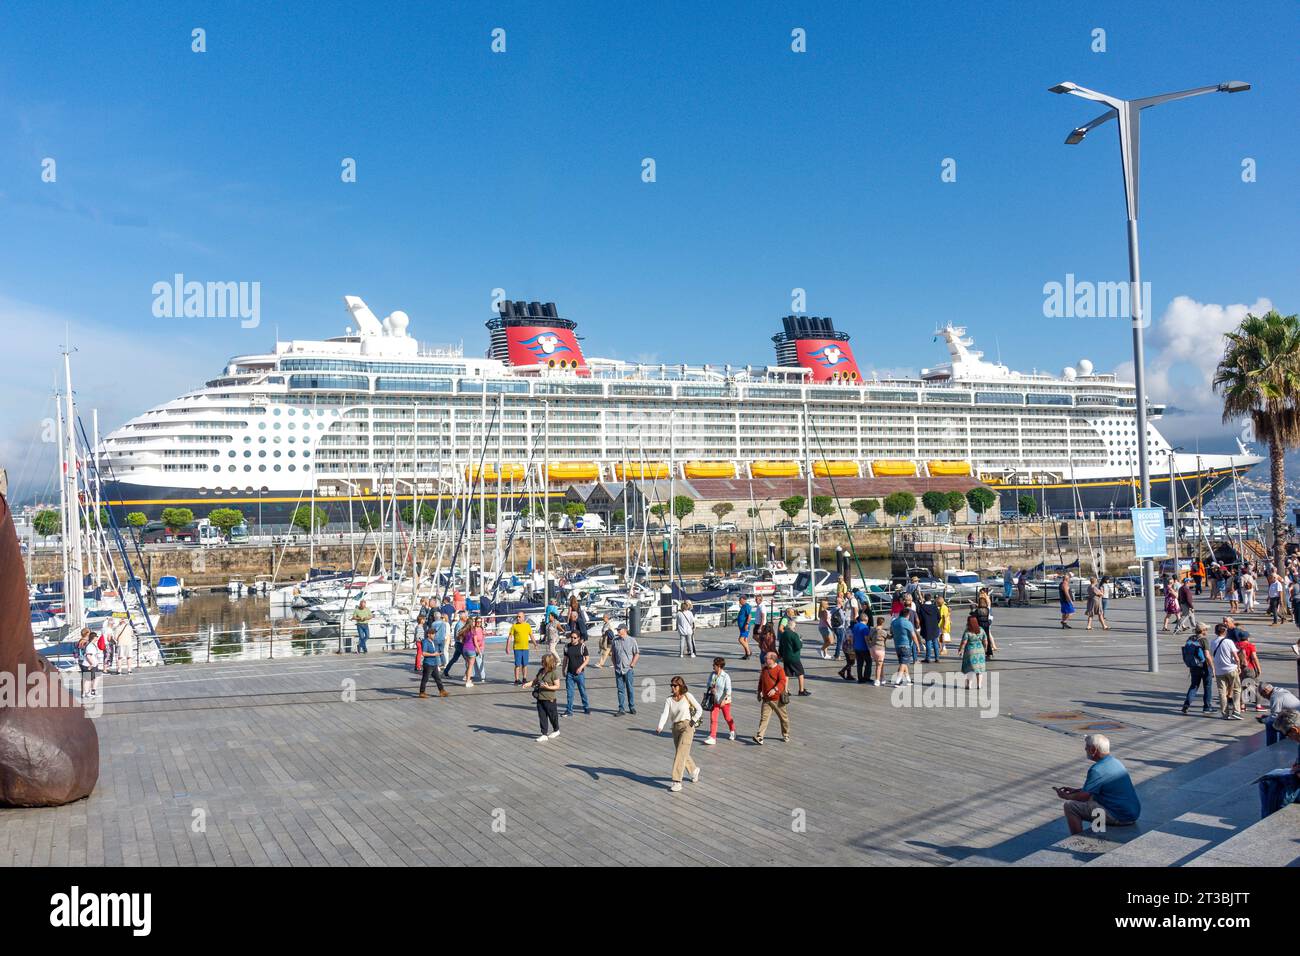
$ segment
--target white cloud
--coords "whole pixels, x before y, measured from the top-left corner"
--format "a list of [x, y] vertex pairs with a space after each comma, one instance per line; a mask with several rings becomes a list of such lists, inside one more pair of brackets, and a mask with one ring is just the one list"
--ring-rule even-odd
[[[1212, 388], [1213, 377], [1224, 351], [1224, 335], [1237, 327], [1247, 314], [1261, 315], [1273, 308], [1272, 302], [1263, 296], [1250, 305], [1201, 303], [1187, 296], [1177, 296], [1146, 334], [1146, 386], [1150, 401], [1167, 404], [1172, 412], [1158, 423], [1161, 432], [1173, 442], [1235, 437], [1240, 431], [1239, 425], [1222, 423], [1222, 403]], [[1115, 372], [1122, 380], [1133, 381], [1133, 363], [1129, 361], [1116, 366]]]

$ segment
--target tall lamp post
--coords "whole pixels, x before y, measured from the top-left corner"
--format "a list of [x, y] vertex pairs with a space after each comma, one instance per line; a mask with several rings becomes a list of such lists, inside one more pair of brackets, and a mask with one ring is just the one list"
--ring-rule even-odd
[[[1112, 119], [1118, 120], [1122, 170], [1126, 197], [1130, 284], [1129, 293], [1132, 328], [1136, 398], [1141, 505], [1148, 508], [1151, 504], [1146, 403], [1144, 375], [1143, 322], [1146, 306], [1142, 300], [1137, 225], [1138, 213], [1139, 119], [1141, 110], [1170, 101], [1215, 92], [1233, 93], [1250, 90], [1249, 84], [1239, 81], [1230, 82], [1132, 100], [1125, 100], [1065, 82], [1050, 88], [1049, 92], [1073, 95], [1105, 104], [1108, 111], [1088, 123], [1072, 130], [1064, 142], [1068, 145], [1079, 144], [1091, 130]], [[1146, 623], [1148, 670], [1153, 673], [1158, 672], [1158, 651], [1156, 633], [1153, 558], [1142, 558], [1142, 578]]]

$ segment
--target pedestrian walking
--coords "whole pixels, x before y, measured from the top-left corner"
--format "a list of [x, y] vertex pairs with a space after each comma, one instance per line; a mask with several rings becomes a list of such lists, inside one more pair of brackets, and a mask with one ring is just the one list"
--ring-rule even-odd
[[987, 588], [981, 588], [977, 596], [973, 611], [979, 621], [983, 632], [986, 638], [985, 647], [986, 657], [993, 658], [999, 649], [992, 634], [991, 625], [992, 612], [990, 595]]
[[615, 673], [618, 705], [617, 715], [621, 716], [626, 712], [636, 715], [636, 699], [634, 695], [634, 669], [639, 660], [639, 647], [635, 639], [629, 636], [627, 627], [621, 624], [611, 645], [611, 655]]
[[473, 688], [473, 677], [477, 659], [481, 656], [485, 643], [485, 637], [480, 618], [472, 617], [462, 639], [462, 653], [466, 660], [466, 668], [464, 682], [466, 688]]
[[1196, 624], [1193, 590], [1190, 576], [1185, 576], [1182, 580], [1177, 592], [1179, 612], [1178, 622], [1175, 630], [1180, 631], [1185, 627], [1194, 629]]
[[560, 735], [556, 697], [560, 684], [557, 658], [549, 652], [543, 656], [539, 671], [531, 683], [531, 691], [536, 703], [541, 733], [536, 739], [541, 743]]
[[573, 701], [575, 686], [579, 692], [584, 714], [591, 714], [585, 679], [585, 670], [589, 660], [587, 646], [576, 627], [569, 632], [569, 640], [564, 650], [564, 662], [566, 693], [566, 708], [563, 716], [573, 716]]
[[886, 651], [887, 645], [891, 637], [891, 631], [883, 615], [877, 617], [868, 637], [869, 645], [869, 683], [878, 687], [884, 685], [884, 672]]
[[[869, 611], [865, 609], [859, 613], [858, 618], [851, 627], [851, 646], [856, 668], [856, 679], [858, 683], [869, 683], [873, 674], [872, 656], [870, 652], [871, 644], [870, 640], [872, 629]], [[846, 678], [853, 675], [845, 674]], [[849, 671], [847, 665], [844, 671]]]
[[1256, 579], [1248, 566], [1242, 576], [1242, 612], [1248, 614], [1253, 613], [1255, 608], [1256, 586]]
[[781, 629], [778, 635], [778, 651], [786, 674], [798, 678], [798, 696], [811, 696], [805, 685], [805, 673], [801, 658], [802, 642], [797, 631], [796, 623], [791, 613], [787, 612], [782, 622]]
[[1181, 649], [1182, 659], [1189, 672], [1189, 685], [1181, 709], [1182, 715], [1188, 713], [1194, 695], [1198, 688], [1202, 691], [1203, 702], [1202, 713], [1212, 713], [1211, 653], [1208, 635], [1208, 627], [1204, 624], [1197, 624], [1194, 633], [1188, 636]]
[[787, 691], [788, 678], [775, 652], [768, 652], [763, 659], [763, 667], [760, 673], [757, 691], [757, 697], [760, 707], [760, 719], [756, 735], [752, 739], [757, 744], [762, 745], [769, 720], [773, 714], [777, 715], [784, 742], [790, 742], [790, 722], [788, 713], [789, 695]]
[[1110, 630], [1105, 618], [1103, 603], [1103, 588], [1094, 575], [1089, 580], [1087, 591], [1086, 613], [1087, 621], [1086, 629], [1092, 630], [1094, 616], [1103, 630]]
[[434, 637], [432, 630], [426, 630], [420, 640], [423, 652], [421, 658], [421, 680], [417, 697], [423, 700], [429, 696], [426, 691], [429, 678], [433, 678], [440, 697], [447, 697], [448, 695], [441, 678], [440, 667], [443, 655], [442, 646]]
[[923, 648], [924, 657], [923, 662], [939, 662], [940, 632], [940, 612], [931, 595], [926, 593], [921, 604], [917, 610], [920, 636]]
[[1165, 577], [1163, 581], [1164, 603], [1164, 620], [1162, 624], [1162, 631], [1168, 631], [1171, 619], [1175, 625], [1174, 631], [1177, 632], [1177, 622], [1179, 611], [1177, 593], [1171, 578]]
[[758, 627], [755, 638], [760, 659], [760, 665], [766, 654], [778, 652], [779, 643], [776, 634], [775, 629], [772, 624], [765, 622]]
[[612, 642], [616, 632], [613, 627], [611, 613], [605, 612], [602, 617], [600, 644], [601, 654], [595, 667], [604, 668], [612, 652]]
[[735, 724], [731, 714], [732, 700], [732, 683], [730, 675], [725, 670], [726, 660], [717, 656], [713, 661], [713, 670], [709, 677], [702, 705], [710, 715], [710, 732], [704, 743], [708, 745], [715, 745], [719, 713], [723, 717], [728, 727], [730, 740], [736, 740]]
[[986, 637], [977, 617], [972, 613], [967, 620], [966, 628], [958, 648], [958, 654], [961, 658], [961, 672], [965, 675], [965, 687], [970, 688], [972, 675], [977, 689], [982, 689], [986, 667], [985, 649], [984, 645]]
[[1211, 644], [1211, 660], [1216, 687], [1220, 700], [1221, 716], [1228, 720], [1242, 720], [1239, 669], [1240, 656], [1236, 644], [1228, 635], [1228, 626], [1222, 623], [1215, 626], [1216, 637]]
[[370, 634], [370, 627], [369, 623], [373, 616], [365, 600], [361, 599], [351, 618], [355, 622], [357, 637], [357, 653], [368, 653], [367, 644]]
[[[847, 591], [837, 596], [836, 603], [831, 609], [831, 624], [835, 639], [835, 645], [833, 651], [830, 655], [831, 659], [838, 659], [845, 647], [849, 624], [856, 612], [853, 608], [854, 600]], [[846, 587], [845, 582], [841, 581], [841, 585]]]
[[673, 676], [670, 682], [671, 694], [666, 700], [656, 731], [661, 734], [666, 723], [670, 723], [675, 749], [673, 762], [671, 792], [681, 792], [683, 773], [689, 773], [693, 782], [698, 782], [702, 770], [691, 757], [691, 746], [696, 728], [702, 720], [703, 711], [698, 701], [690, 693], [682, 676]]
[[1063, 576], [1058, 588], [1058, 594], [1061, 617], [1061, 628], [1070, 629], [1069, 619], [1075, 612], [1075, 607], [1072, 600], [1071, 577], [1067, 570]]
[[1237, 646], [1240, 658], [1239, 670], [1240, 676], [1242, 709], [1249, 707], [1259, 710], [1267, 709], [1260, 705], [1260, 696], [1258, 691], [1261, 668], [1256, 646], [1250, 638], [1249, 632], [1239, 627], [1233, 639]]
[[751, 655], [749, 639], [754, 616], [754, 601], [753, 596], [741, 599], [737, 614], [738, 642], [742, 650], [743, 655], [742, 660], [747, 660]]
[[1282, 576], [1274, 571], [1268, 578], [1268, 608], [1271, 619], [1270, 626], [1275, 626], [1283, 622], [1282, 597], [1283, 591]]
[[422, 673], [424, 652], [424, 638], [429, 636], [432, 625], [432, 618], [431, 599], [427, 598], [421, 600], [416, 620], [417, 636], [415, 643], [415, 673]]
[[514, 686], [520, 686], [526, 681], [530, 648], [536, 643], [531, 626], [527, 621], [524, 612], [520, 611], [516, 613], [515, 622], [511, 625], [508, 635], [508, 646], [513, 657], [514, 675]]
[[951, 608], [942, 594], [937, 594], [935, 598], [935, 603], [939, 610], [939, 622], [940, 638], [939, 653], [942, 656], [947, 654], [947, 646], [951, 643]]
[[921, 649], [921, 645], [915, 626], [906, 614], [900, 614], [894, 618], [890, 625], [891, 633], [894, 641], [898, 667], [893, 679], [893, 684], [897, 686], [901, 683], [912, 684], [909, 668], [916, 660]]
[[692, 602], [688, 600], [682, 600], [675, 617], [676, 628], [679, 638], [679, 657], [696, 657], [696, 650], [693, 637], [695, 628], [695, 620]]
[[832, 632], [831, 615], [828, 602], [824, 600], [819, 603], [817, 612], [818, 632], [822, 640], [822, 645], [818, 652], [824, 660], [833, 640]]
[[82, 701], [98, 698], [104, 658], [104, 653], [99, 647], [97, 637], [87, 628], [83, 628], [78, 644], [79, 664], [82, 677]]
[[[450, 669], [453, 664], [462, 657], [464, 652], [463, 643], [470, 625], [468, 613], [462, 610], [457, 613], [455, 622], [451, 627], [451, 640], [454, 645], [454, 651], [443, 670], [443, 678], [450, 678]], [[467, 666], [467, 675], [469, 670]]]

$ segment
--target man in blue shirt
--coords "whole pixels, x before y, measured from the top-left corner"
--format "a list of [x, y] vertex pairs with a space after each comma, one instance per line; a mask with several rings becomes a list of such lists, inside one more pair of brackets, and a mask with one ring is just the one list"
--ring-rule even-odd
[[1081, 834], [1086, 823], [1099, 831], [1105, 827], [1095, 825], [1104, 817], [1106, 826], [1130, 826], [1138, 820], [1141, 810], [1140, 802], [1128, 771], [1118, 759], [1110, 755], [1110, 741], [1105, 735], [1091, 734], [1084, 738], [1086, 755], [1093, 763], [1081, 788], [1055, 787], [1056, 794], [1064, 801], [1064, 812], [1071, 835]]
[[857, 621], [851, 626], [852, 640], [852, 645], [856, 661], [857, 681], [864, 684], [870, 681], [870, 675], [874, 672], [873, 663], [870, 652], [870, 639], [872, 628], [868, 611], [864, 610], [859, 615]]
[[894, 618], [890, 626], [898, 663], [898, 668], [892, 681], [896, 685], [901, 683], [912, 684], [909, 669], [910, 665], [915, 662], [917, 655], [921, 648], [916, 629], [906, 610]]

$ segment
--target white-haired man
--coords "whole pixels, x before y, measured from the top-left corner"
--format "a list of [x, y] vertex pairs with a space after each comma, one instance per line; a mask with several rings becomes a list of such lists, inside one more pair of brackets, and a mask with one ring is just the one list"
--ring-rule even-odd
[[1266, 745], [1270, 746], [1277, 742], [1280, 736], [1274, 728], [1274, 719], [1284, 710], [1300, 710], [1300, 698], [1284, 688], [1277, 688], [1273, 684], [1266, 682], [1259, 685], [1259, 694], [1268, 704], [1268, 713], [1257, 718], [1260, 722], [1264, 723], [1266, 731]]
[[1136, 823], [1140, 815], [1141, 805], [1128, 771], [1118, 759], [1110, 754], [1110, 740], [1102, 734], [1089, 734], [1084, 739], [1086, 757], [1092, 762], [1082, 788], [1054, 787], [1055, 792], [1064, 802], [1064, 812], [1071, 835], [1076, 835], [1082, 832], [1085, 825], [1104, 818], [1106, 826], [1128, 826]]
[[[1276, 769], [1257, 778], [1262, 818], [1296, 801], [1300, 794], [1300, 758], [1288, 768]], [[1280, 739], [1300, 743], [1300, 711], [1292, 709], [1282, 709], [1272, 720], [1272, 728]]]

